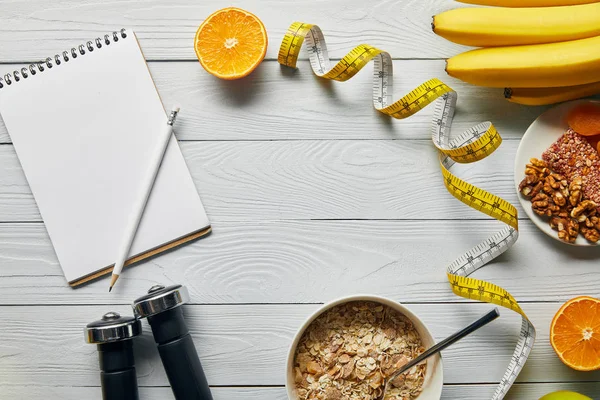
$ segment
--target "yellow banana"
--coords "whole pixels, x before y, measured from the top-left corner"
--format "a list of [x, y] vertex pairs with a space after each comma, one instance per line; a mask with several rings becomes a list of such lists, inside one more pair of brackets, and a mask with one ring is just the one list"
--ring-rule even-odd
[[520, 104], [529, 105], [546, 105], [586, 97], [600, 93], [600, 82], [574, 86], [551, 88], [505, 88], [505, 96], [509, 101]]
[[453, 42], [465, 45], [481, 47], [520, 45], [528, 44], [551, 43], [585, 38], [600, 35], [600, 3], [573, 6], [530, 8], [462, 8], [447, 11], [433, 17], [432, 27], [435, 33]]
[[477, 49], [460, 54], [447, 60], [446, 70], [449, 75], [476, 85], [492, 87], [557, 87], [578, 85], [600, 81], [600, 36], [565, 42], [544, 44]]
[[559, 6], [585, 4], [599, 2], [600, 0], [458, 0], [459, 2], [472, 4], [507, 7], [536, 7]]

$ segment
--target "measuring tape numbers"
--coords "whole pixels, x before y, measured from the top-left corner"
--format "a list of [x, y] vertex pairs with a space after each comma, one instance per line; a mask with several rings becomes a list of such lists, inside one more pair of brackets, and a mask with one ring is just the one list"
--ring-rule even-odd
[[502, 399], [515, 381], [529, 356], [535, 340], [535, 328], [512, 295], [504, 289], [491, 283], [471, 277], [473, 273], [510, 248], [518, 238], [518, 217], [516, 207], [499, 197], [462, 180], [449, 171], [455, 163], [469, 163], [478, 161], [493, 153], [503, 141], [491, 122], [484, 122], [466, 131], [454, 139], [449, 136], [457, 100], [457, 93], [438, 79], [432, 79], [422, 84], [398, 100], [393, 101], [393, 62], [390, 54], [364, 43], [356, 47], [334, 65], [330, 60], [322, 31], [317, 25], [295, 22], [288, 29], [282, 41], [278, 56], [278, 63], [295, 69], [302, 43], [308, 52], [310, 63], [315, 74], [322, 78], [339, 81], [347, 81], [372, 60], [374, 65], [373, 86], [373, 104], [378, 111], [398, 119], [410, 117], [430, 104], [435, 103], [432, 126], [432, 140], [439, 152], [440, 167], [445, 187], [452, 195], [465, 204], [506, 224], [504, 229], [468, 251], [450, 264], [447, 269], [447, 276], [454, 293], [464, 298], [491, 303], [513, 310], [521, 315], [522, 323], [518, 342], [508, 367], [493, 396], [493, 400]]

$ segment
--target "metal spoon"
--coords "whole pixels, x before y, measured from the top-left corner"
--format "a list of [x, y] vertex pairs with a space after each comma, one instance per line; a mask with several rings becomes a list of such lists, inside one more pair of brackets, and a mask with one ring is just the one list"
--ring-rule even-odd
[[414, 366], [419, 364], [431, 356], [439, 352], [494, 320], [500, 315], [498, 308], [495, 308], [468, 326], [436, 344], [424, 352], [414, 359], [403, 366], [385, 380], [384, 388], [382, 394], [374, 400], [383, 400], [391, 382], [400, 375]]

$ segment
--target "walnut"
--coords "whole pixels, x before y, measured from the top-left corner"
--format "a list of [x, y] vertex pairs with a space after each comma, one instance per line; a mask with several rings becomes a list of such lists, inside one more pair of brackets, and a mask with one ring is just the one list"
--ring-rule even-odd
[[[544, 189], [544, 183], [546, 178], [550, 175], [551, 171], [546, 166], [544, 161], [536, 159], [531, 159], [529, 164], [527, 164], [525, 172], [525, 177], [519, 186], [519, 190], [523, 196], [530, 198], [533, 197]], [[548, 181], [548, 190], [552, 189], [552, 183]], [[548, 194], [552, 194], [554, 190], [548, 192]], [[556, 183], [556, 179], [554, 179], [554, 183]], [[560, 183], [558, 188], [560, 188]]]
[[579, 233], [579, 223], [575, 219], [571, 218], [566, 218], [554, 217], [550, 219], [550, 226], [554, 229], [558, 231], [558, 237], [562, 240], [570, 243], [574, 243]]
[[585, 239], [593, 243], [597, 243], [600, 239], [600, 233], [597, 228], [592, 228], [582, 227], [581, 229], [581, 233], [583, 234]]
[[535, 182], [529, 182], [527, 177], [523, 179], [519, 185], [519, 190], [522, 195], [526, 197], [529, 197], [532, 190], [533, 190], [533, 186], [530, 185], [534, 183]]
[[538, 182], [535, 182], [531, 181], [527, 178], [531, 175], [527, 175], [521, 182], [519, 185], [519, 191], [522, 195], [526, 197], [530, 197], [530, 195], [533, 189], [533, 185]]
[[549, 222], [550, 227], [553, 229], [557, 230], [559, 229], [558, 226], [561, 225], [561, 226], [566, 224], [566, 218], [556, 217], [552, 217]]
[[533, 175], [542, 178], [550, 174], [551, 172], [544, 160], [531, 159], [529, 164], [526, 165], [525, 174], [528, 175]]
[[536, 203], [540, 203], [537, 205], [540, 207], [547, 207], [549, 200], [549, 198], [547, 194], [543, 193], [539, 193], [531, 199], [532, 204]]
[[529, 165], [527, 165], [525, 171], [525, 175], [528, 176], [536, 176], [540, 175], [542, 170], [531, 166]]
[[600, 218], [595, 215], [597, 209], [593, 209], [589, 214], [594, 214], [592, 215], [588, 215], [581, 227], [581, 232], [585, 239], [593, 243], [597, 243], [600, 239]]
[[[577, 221], [584, 222], [587, 217], [584, 213], [587, 212], [591, 211], [597, 208], [597, 207], [596, 203], [590, 200], [585, 200], [576, 205], [573, 209], [570, 214], [571, 218], [575, 218], [579, 220]], [[583, 217], [583, 220], [579, 219]]]
[[539, 181], [536, 185], [531, 188], [530, 195], [532, 197], [536, 196], [536, 195], [542, 191], [543, 187], [543, 182]]
[[542, 160], [535, 158], [531, 158], [530, 160], [530, 164], [535, 167], [540, 168], [546, 168], [548, 167], [546, 162], [543, 160]]
[[562, 185], [564, 188], [568, 184], [566, 180], [562, 175], [554, 173], [549, 174], [545, 179], [545, 188], [547, 184], [551, 189], [549, 190], [556, 189], [560, 189]]
[[588, 228], [594, 228], [598, 230], [600, 230], [600, 218], [599, 218], [596, 216], [588, 216], [588, 217], [585, 222], [585, 227]]
[[560, 206], [564, 206], [569, 195], [569, 191], [567, 182], [562, 175], [552, 173], [545, 177], [543, 181], [543, 191], [547, 194], [553, 197], [554, 203]]
[[549, 195], [553, 195], [552, 194], [555, 190], [552, 186], [550, 181], [547, 179], [546, 178], [543, 182], [543, 192]]
[[572, 206], [576, 206], [580, 201], [582, 196], [582, 191], [581, 191], [583, 183], [581, 177], [575, 177], [569, 186], [569, 190], [570, 194], [569, 197], [569, 201]]
[[566, 231], [569, 237], [573, 238], [573, 241], [578, 236], [579, 230], [579, 224], [576, 220], [572, 219], [568, 219], [567, 225], [566, 227]]
[[551, 217], [549, 216], [557, 215], [560, 211], [560, 207], [554, 203], [548, 195], [544, 193], [539, 193], [531, 199], [532, 207], [533, 211], [539, 215]]
[[543, 179], [543, 175], [529, 174], [524, 178], [523, 182], [528, 185], [533, 185]]
[[555, 204], [560, 207], [561, 207], [565, 206], [567, 201], [565, 195], [564, 197], [563, 193], [557, 190], [552, 194], [552, 199], [554, 203]]

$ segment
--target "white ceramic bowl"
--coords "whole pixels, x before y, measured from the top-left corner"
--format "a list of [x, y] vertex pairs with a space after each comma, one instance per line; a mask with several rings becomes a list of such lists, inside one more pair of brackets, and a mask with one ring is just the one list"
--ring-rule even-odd
[[[289, 351], [287, 359], [286, 374], [286, 388], [289, 400], [298, 400], [295, 388], [293, 368], [295, 351], [301, 337], [308, 326], [325, 311], [333, 307], [344, 303], [356, 301], [369, 301], [379, 303], [389, 307], [403, 314], [412, 321], [422, 340], [424, 348], [428, 348], [434, 345], [435, 341], [429, 331], [421, 320], [412, 312], [407, 308], [399, 303], [386, 298], [370, 295], [354, 295], [356, 296], [344, 297], [331, 302], [321, 307], [308, 318], [301, 327], [294, 338]], [[443, 384], [443, 368], [441, 355], [438, 353], [427, 360], [427, 365], [426, 374], [424, 380], [423, 392], [418, 397], [419, 400], [439, 400], [441, 396]]]

